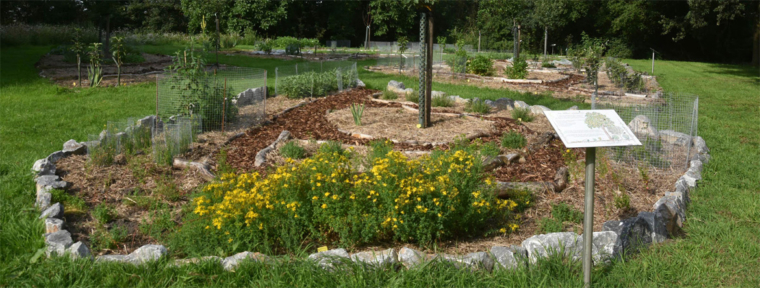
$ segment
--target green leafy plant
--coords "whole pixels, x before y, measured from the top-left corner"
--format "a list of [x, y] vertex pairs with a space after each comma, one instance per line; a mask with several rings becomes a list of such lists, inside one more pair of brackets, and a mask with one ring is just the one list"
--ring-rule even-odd
[[227, 49], [234, 48], [238, 43], [239, 37], [240, 39], [239, 35], [235, 34], [230, 34], [226, 35], [221, 35], [220, 44], [221, 48], [223, 49]]
[[403, 70], [403, 66], [404, 62], [403, 58], [403, 54], [408, 48], [408, 41], [407, 37], [403, 36], [400, 36], [397, 41], [399, 56], [399, 71]]
[[447, 37], [443, 36], [436, 36], [437, 44], [439, 44], [441, 54], [442, 53], [443, 53], [446, 47], [446, 45]]
[[65, 191], [57, 189], [50, 190], [52, 197], [51, 202], [56, 202], [64, 204], [64, 211], [67, 213], [84, 213], [88, 211], [88, 207], [85, 201], [81, 198], [75, 195], [70, 194]]
[[92, 43], [89, 48], [88, 55], [90, 60], [90, 64], [88, 68], [88, 76], [90, 87], [98, 87], [102, 79], [103, 72], [101, 66], [102, 61], [101, 56], [101, 43]]
[[502, 147], [513, 149], [519, 149], [525, 147], [527, 140], [523, 135], [518, 132], [514, 131], [510, 131], [503, 134], [501, 138], [501, 143]]
[[614, 197], [613, 202], [614, 200], [614, 205], [616, 208], [624, 211], [630, 209], [630, 197], [627, 193], [623, 191]]
[[469, 61], [468, 67], [469, 73], [485, 76], [492, 76], [494, 73], [493, 60], [483, 55], [479, 55]]
[[381, 97], [381, 99], [388, 100], [394, 100], [398, 98], [398, 96], [396, 93], [386, 89], [387, 90], [383, 90]]
[[541, 63], [541, 67], [546, 68], [556, 68], [556, 67], [552, 62], [548, 61], [544, 61]]
[[454, 100], [445, 95], [438, 95], [434, 97], [432, 97], [432, 106], [435, 107], [453, 107], [454, 105]]
[[339, 76], [344, 87], [355, 87], [357, 76], [353, 69], [341, 69], [340, 74], [337, 68], [323, 72], [318, 72], [310, 71], [286, 77], [283, 78], [278, 85], [278, 93], [286, 94], [286, 97], [294, 99], [308, 97], [317, 97], [324, 96], [339, 89], [338, 80]]
[[413, 102], [417, 103], [419, 100], [419, 96], [416, 92], [416, 90], [412, 90], [411, 92], [407, 92], [404, 96], [406, 101]]
[[538, 222], [538, 230], [542, 233], [552, 233], [561, 232], [565, 231], [563, 222], [553, 218], [546, 217], [542, 217]]
[[582, 223], [583, 217], [583, 213], [565, 203], [561, 203], [557, 204], [552, 204], [552, 218], [541, 218], [539, 221], [539, 230], [543, 233], [548, 233], [561, 232], [565, 231], [564, 223], [568, 222], [578, 224]]
[[518, 121], [527, 122], [531, 122], [535, 119], [534, 118], [529, 109], [525, 108], [516, 108], [511, 111], [512, 118]]
[[265, 53], [268, 55], [272, 52], [274, 44], [272, 40], [270, 39], [266, 39], [256, 44], [256, 49]]
[[505, 69], [505, 73], [508, 78], [513, 79], [524, 79], [527, 77], [528, 73], [527, 69], [528, 65], [524, 57], [518, 57], [513, 59], [512, 66]]
[[342, 147], [342, 143], [338, 141], [328, 141], [325, 143], [321, 144], [319, 148], [318, 149], [318, 153], [333, 155], [333, 154], [342, 155], [346, 152], [344, 148]]
[[117, 68], [117, 86], [121, 86], [120, 77], [121, 79], [121, 67], [124, 63], [124, 59], [126, 56], [126, 51], [124, 42], [124, 38], [116, 36], [111, 38], [111, 46], [112, 58]]
[[350, 110], [354, 121], [357, 126], [361, 126], [362, 125], [361, 120], [364, 110], [364, 105], [362, 104], [351, 104], [350, 106]]
[[484, 100], [476, 99], [478, 100], [470, 99], [469, 99], [465, 106], [465, 111], [475, 113], [482, 114], [486, 114], [490, 112], [491, 108], [488, 104], [486, 104]]
[[86, 47], [82, 40], [82, 32], [81, 28], [75, 28], [74, 36], [72, 41], [72, 45], [70, 48], [71, 51], [76, 54], [77, 70], [77, 74], [78, 86], [80, 87], [82, 86], [81, 71], [81, 63], [82, 57], [86, 52]]
[[99, 203], [101, 204], [96, 205], [92, 211], [92, 217], [96, 219], [99, 223], [103, 225], [108, 223], [113, 220], [116, 215], [115, 211], [110, 205], [103, 203]]
[[467, 52], [464, 47], [465, 43], [464, 40], [458, 40], [456, 43], [456, 50], [454, 53], [454, 57], [446, 61], [448, 65], [451, 69], [453, 73], [466, 73], [467, 70], [468, 58]]
[[301, 159], [305, 157], [305, 149], [300, 146], [295, 142], [291, 141], [286, 143], [280, 149], [280, 154], [285, 157], [290, 158], [297, 159]]

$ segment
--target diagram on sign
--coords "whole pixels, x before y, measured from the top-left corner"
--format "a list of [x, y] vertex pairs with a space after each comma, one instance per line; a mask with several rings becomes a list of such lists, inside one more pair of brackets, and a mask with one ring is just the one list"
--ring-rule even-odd
[[559, 135], [566, 147], [570, 148], [589, 147], [628, 146], [640, 145], [642, 144], [614, 110], [572, 110], [570, 111], [545, 111], [546, 116]]

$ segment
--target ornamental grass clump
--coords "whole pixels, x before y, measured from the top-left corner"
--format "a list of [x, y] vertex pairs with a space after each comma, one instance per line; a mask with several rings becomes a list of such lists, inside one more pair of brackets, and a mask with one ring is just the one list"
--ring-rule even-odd
[[362, 104], [350, 104], [350, 109], [354, 122], [357, 126], [361, 126], [362, 125], [361, 121], [362, 115], [363, 117], [364, 105]]
[[[444, 239], [497, 232], [507, 233], [517, 229], [517, 224], [510, 223], [510, 213], [519, 205], [513, 201], [497, 199], [494, 195], [495, 183], [483, 172], [480, 155], [468, 153], [464, 150], [446, 151], [412, 160], [406, 158], [403, 153], [387, 149], [388, 144], [378, 143], [378, 150], [365, 173], [360, 174], [349, 154], [319, 152], [313, 157], [297, 163], [291, 160], [262, 177], [259, 173], [222, 175], [221, 181], [209, 184], [193, 201], [193, 221], [187, 221], [184, 229], [195, 232], [180, 239], [204, 238], [193, 240], [203, 242], [206, 247], [217, 245], [227, 253], [256, 249], [263, 251], [292, 252], [302, 248], [302, 243], [351, 246], [384, 241], [414, 242], [425, 245]], [[178, 242], [178, 249], [190, 254], [188, 243]], [[198, 255], [207, 252], [204, 247], [198, 247]]]

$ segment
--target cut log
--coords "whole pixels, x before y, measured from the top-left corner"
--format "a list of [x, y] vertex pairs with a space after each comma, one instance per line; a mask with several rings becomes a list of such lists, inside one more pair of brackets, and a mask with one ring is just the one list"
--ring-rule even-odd
[[203, 178], [208, 181], [212, 180], [215, 178], [214, 174], [210, 172], [207, 165], [203, 163], [188, 161], [179, 158], [175, 158], [173, 162], [173, 168], [178, 169], [192, 169], [200, 173]]

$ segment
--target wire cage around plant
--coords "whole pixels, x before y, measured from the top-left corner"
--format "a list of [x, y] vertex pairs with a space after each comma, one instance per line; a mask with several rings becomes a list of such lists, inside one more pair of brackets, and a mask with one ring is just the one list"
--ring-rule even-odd
[[321, 62], [309, 62], [299, 63], [295, 65], [282, 66], [275, 68], [275, 95], [285, 95], [290, 98], [318, 97], [325, 96], [333, 92], [355, 87], [358, 82], [358, 73], [356, 67], [356, 62], [344, 61], [325, 61]]

